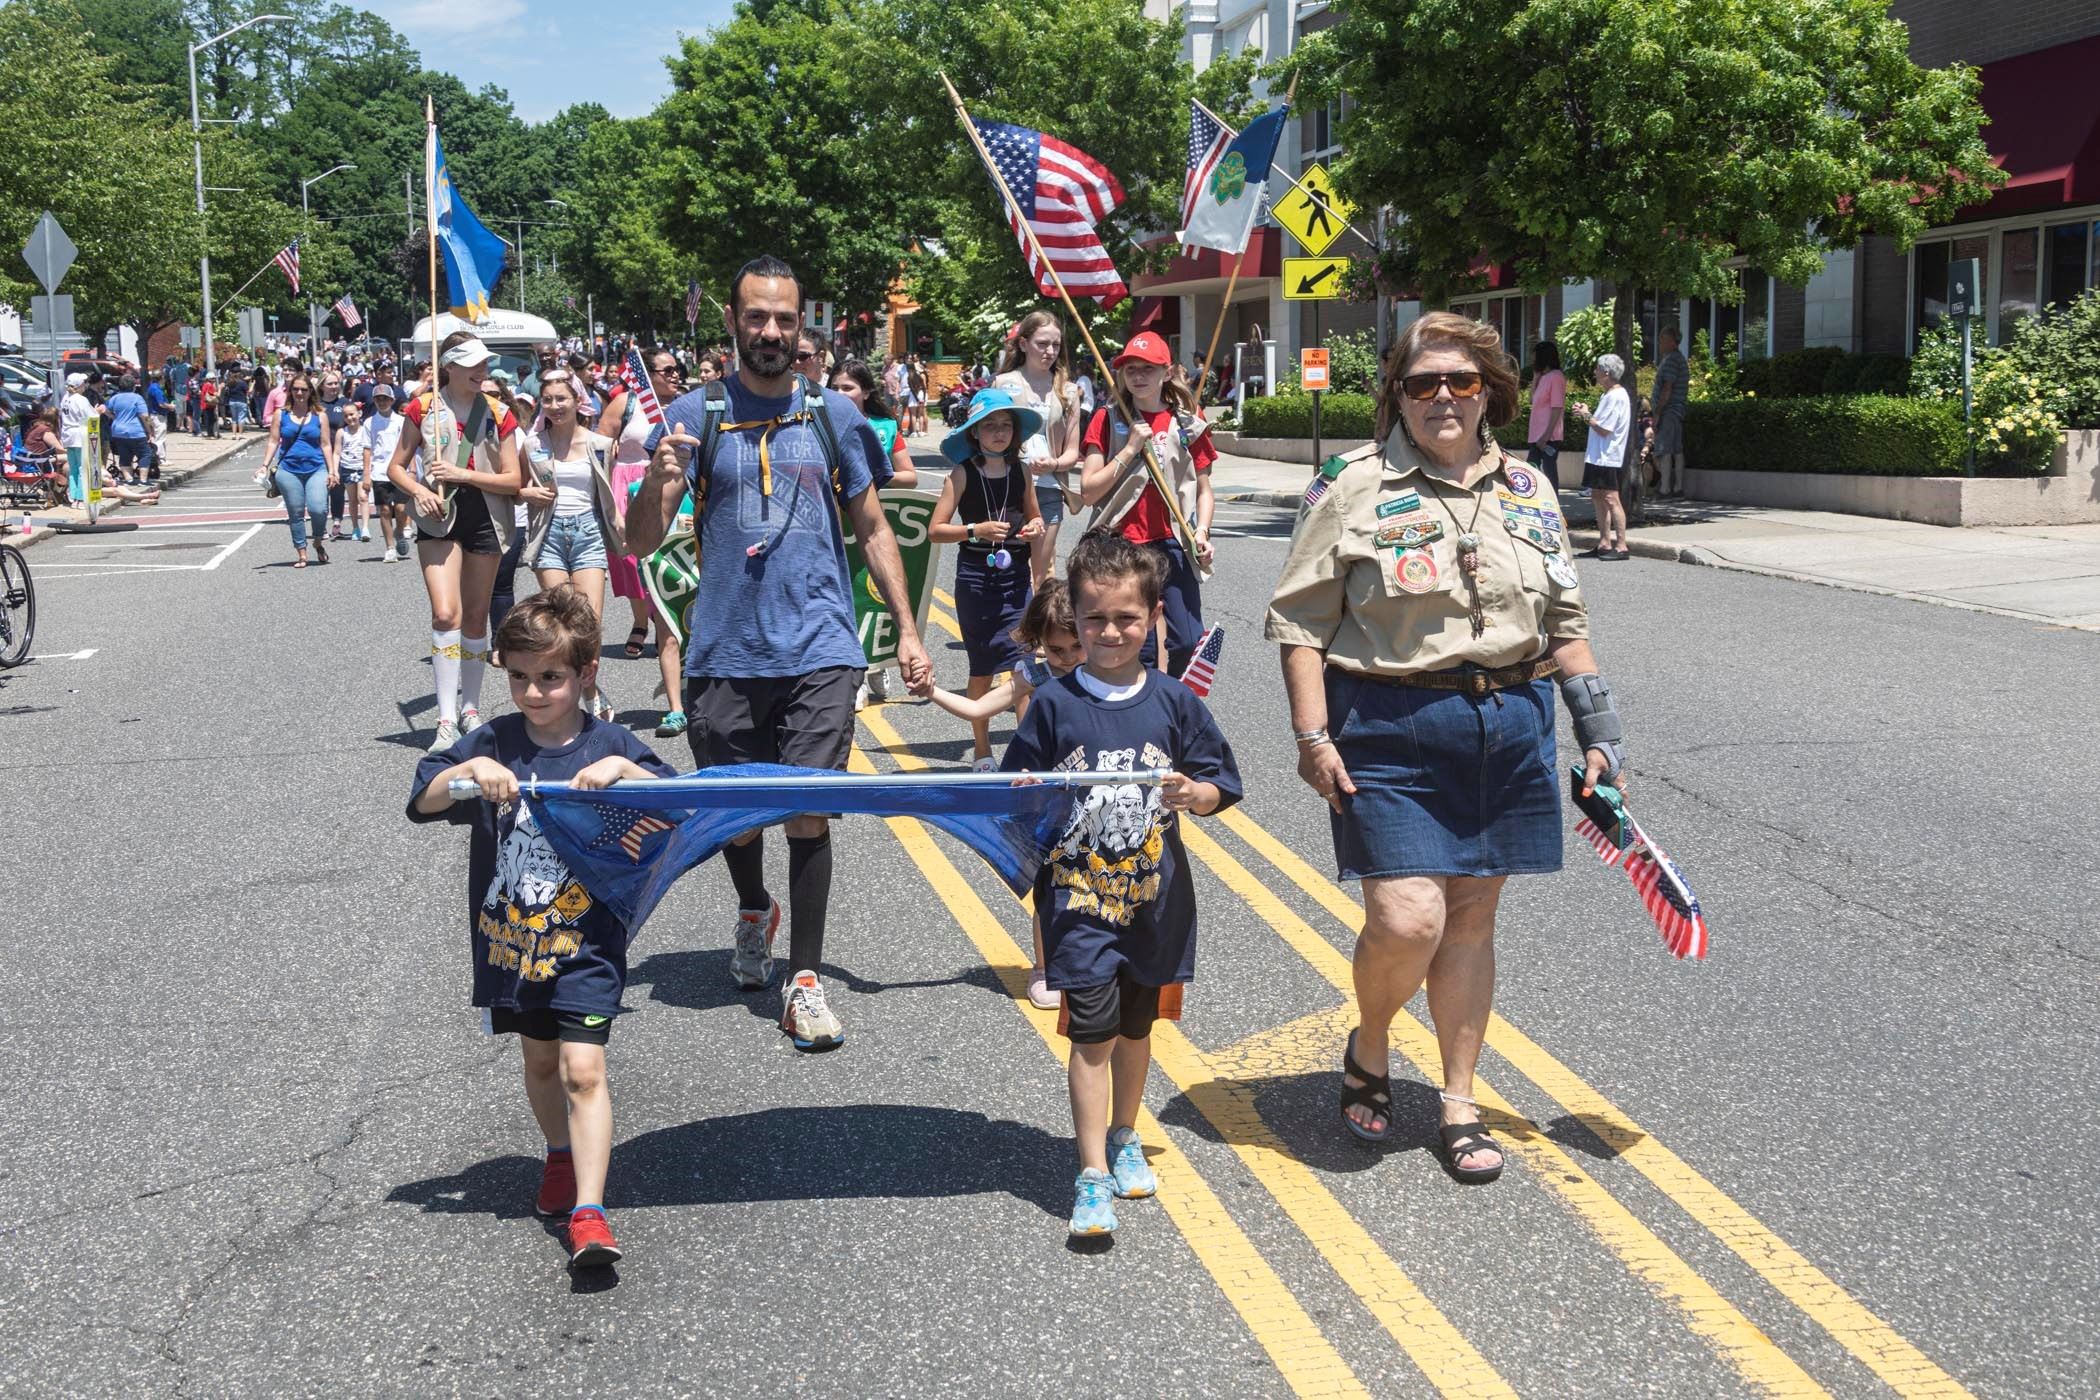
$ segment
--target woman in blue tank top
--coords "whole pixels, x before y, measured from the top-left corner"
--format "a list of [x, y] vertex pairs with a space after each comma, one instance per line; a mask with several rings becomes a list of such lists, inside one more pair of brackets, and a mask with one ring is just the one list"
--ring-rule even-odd
[[306, 568], [309, 525], [312, 533], [312, 544], [318, 563], [329, 563], [323, 540], [329, 511], [329, 488], [337, 481], [336, 444], [325, 413], [317, 408], [311, 379], [302, 372], [288, 381], [286, 404], [277, 417], [264, 467], [266, 473], [274, 472], [276, 485], [285, 503], [296, 557], [295, 568]]

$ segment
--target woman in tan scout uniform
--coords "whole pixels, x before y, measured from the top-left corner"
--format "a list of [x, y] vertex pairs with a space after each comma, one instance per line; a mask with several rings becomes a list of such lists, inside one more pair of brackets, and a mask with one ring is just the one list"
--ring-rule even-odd
[[1361, 1021], [1345, 1049], [1342, 1106], [1348, 1129], [1371, 1142], [1391, 1135], [1388, 1026], [1425, 978], [1444, 1068], [1440, 1133], [1447, 1167], [1460, 1181], [1493, 1181], [1504, 1157], [1477, 1119], [1472, 1078], [1493, 1001], [1495, 908], [1506, 876], [1560, 870], [1562, 858], [1551, 678], [1557, 675], [1586, 753], [1585, 784], [1619, 772], [1619, 722], [1587, 643], [1587, 619], [1553, 482], [1500, 451], [1489, 432], [1515, 416], [1518, 381], [1491, 328], [1445, 312], [1416, 320], [1395, 344], [1381, 392], [1381, 417], [1395, 426], [1384, 442], [1324, 465], [1308, 490], [1264, 631], [1281, 649], [1302, 778], [1328, 802], [1341, 877], [1361, 879], [1367, 918], [1353, 958]]

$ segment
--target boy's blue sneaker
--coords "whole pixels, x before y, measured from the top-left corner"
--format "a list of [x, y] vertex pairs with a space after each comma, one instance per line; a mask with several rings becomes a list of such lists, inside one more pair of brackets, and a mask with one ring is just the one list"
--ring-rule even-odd
[[1109, 1135], [1108, 1144], [1115, 1196], [1126, 1199], [1153, 1197], [1157, 1189], [1156, 1177], [1146, 1161], [1139, 1136], [1133, 1128], [1114, 1129]]
[[1114, 1233], [1117, 1224], [1113, 1206], [1114, 1180], [1108, 1173], [1093, 1169], [1085, 1169], [1076, 1178], [1075, 1202], [1069, 1225], [1069, 1233], [1074, 1236], [1096, 1236]]

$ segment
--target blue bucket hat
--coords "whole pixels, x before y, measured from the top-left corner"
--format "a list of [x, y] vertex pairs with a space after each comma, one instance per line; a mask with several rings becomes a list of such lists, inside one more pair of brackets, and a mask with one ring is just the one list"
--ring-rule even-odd
[[1014, 414], [1017, 421], [1017, 440], [1009, 452], [1010, 457], [1018, 452], [1019, 443], [1043, 430], [1044, 418], [1037, 410], [1016, 404], [1010, 392], [999, 388], [981, 389], [972, 397], [968, 415], [964, 423], [949, 433], [942, 442], [942, 455], [958, 465], [966, 463], [977, 449], [969, 436], [970, 430], [994, 413], [1007, 412]]

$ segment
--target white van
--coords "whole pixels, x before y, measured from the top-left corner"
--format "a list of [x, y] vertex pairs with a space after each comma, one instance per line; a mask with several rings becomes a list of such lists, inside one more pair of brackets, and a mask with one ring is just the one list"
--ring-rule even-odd
[[[481, 322], [469, 322], [447, 313], [436, 316], [435, 337], [439, 343], [458, 329], [472, 331], [495, 353], [492, 364], [522, 378], [536, 367], [535, 347], [558, 342], [560, 338], [549, 320], [513, 310], [492, 308]], [[400, 347], [401, 356], [408, 361], [431, 359], [433, 332], [431, 317], [418, 322], [411, 338]]]

